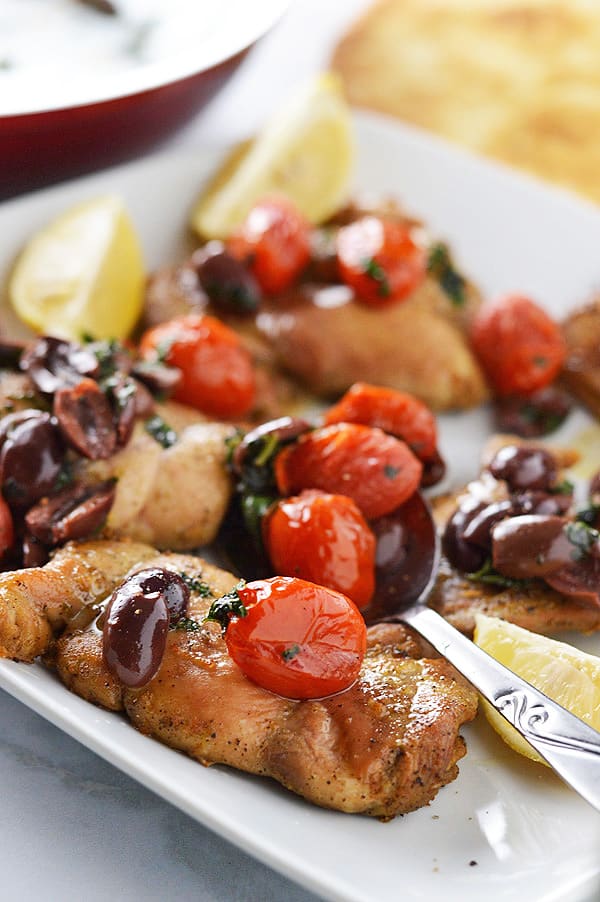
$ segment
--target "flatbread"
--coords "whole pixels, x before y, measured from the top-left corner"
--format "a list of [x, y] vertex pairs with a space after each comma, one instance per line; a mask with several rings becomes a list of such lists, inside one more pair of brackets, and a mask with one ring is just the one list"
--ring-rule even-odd
[[383, 0], [368, 10], [336, 47], [331, 65], [342, 75], [351, 103], [392, 114], [478, 151], [527, 170], [600, 201], [600, 2], [594, 0], [426, 0]]

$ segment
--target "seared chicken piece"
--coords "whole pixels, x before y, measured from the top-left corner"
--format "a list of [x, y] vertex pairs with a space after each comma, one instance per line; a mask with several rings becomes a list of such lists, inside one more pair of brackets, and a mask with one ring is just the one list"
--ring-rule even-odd
[[[544, 634], [573, 630], [588, 632], [600, 629], [600, 609], [585, 606], [556, 591], [542, 580], [532, 579], [513, 587], [505, 588], [468, 579], [442, 557], [440, 572], [428, 603], [460, 631], [469, 635], [474, 631], [476, 613], [499, 617], [529, 630]], [[439, 530], [443, 531], [446, 523], [456, 508], [459, 497], [468, 491], [468, 487], [458, 492], [447, 494], [433, 500], [433, 511]], [[539, 442], [525, 440], [511, 435], [495, 435], [487, 442], [482, 455], [482, 465], [488, 464], [499, 449], [508, 445], [539, 446]], [[578, 452], [567, 447], [562, 448], [545, 445], [555, 458], [559, 468], [571, 467], [579, 458]], [[500, 481], [496, 483], [490, 476], [496, 501], [507, 497], [506, 484]]]
[[257, 328], [271, 343], [278, 364], [319, 396], [330, 397], [341, 394], [356, 380], [385, 385], [415, 394], [434, 409], [468, 408], [480, 403], [489, 396], [484, 378], [448, 300], [434, 280], [428, 279], [406, 301], [375, 310], [354, 300], [351, 290], [344, 286], [334, 285], [323, 286], [301, 285], [291, 294], [261, 308], [256, 319]]
[[96, 541], [76, 546], [69, 544], [60, 549], [45, 567], [0, 573], [0, 656], [29, 662], [46, 651], [55, 633], [59, 632], [71, 618], [87, 605], [92, 605], [104, 599], [122, 579], [124, 573], [155, 553], [153, 549], [140, 543]]
[[563, 332], [567, 345], [567, 357], [563, 368], [562, 379], [568, 390], [586, 406], [593, 415], [600, 418], [600, 300], [596, 300], [587, 306], [573, 312], [563, 323]]
[[[85, 698], [115, 710], [124, 710], [139, 730], [207, 764], [220, 763], [272, 778], [314, 803], [344, 811], [389, 818], [429, 803], [439, 788], [457, 776], [457, 762], [466, 751], [457, 730], [476, 715], [477, 695], [443, 658], [427, 659], [417, 638], [401, 625], [383, 625], [369, 629], [368, 648], [360, 678], [354, 686], [338, 695], [318, 701], [294, 701], [270, 693], [248, 680], [229, 656], [219, 627], [211, 622], [194, 631], [170, 630], [164, 658], [156, 676], [145, 687], [135, 690], [122, 686], [103, 664], [101, 633], [93, 626], [83, 631], [67, 631], [58, 641], [52, 660], [65, 684]], [[144, 560], [136, 567], [160, 566], [183, 571], [208, 583], [216, 597], [231, 588], [237, 579], [195, 558], [167, 554]], [[212, 599], [192, 594], [187, 616], [201, 622]]]
[[126, 537], [151, 543], [159, 547], [187, 550], [210, 543], [215, 537], [227, 507], [231, 492], [231, 481], [225, 469], [226, 437], [232, 433], [232, 426], [208, 421], [200, 412], [170, 402], [157, 406], [159, 415], [178, 433], [178, 442], [165, 449], [147, 432], [142, 423], [137, 422], [132, 438], [125, 447], [107, 460], [81, 462], [83, 481], [94, 483], [117, 477], [116, 496], [103, 532], [109, 538]]

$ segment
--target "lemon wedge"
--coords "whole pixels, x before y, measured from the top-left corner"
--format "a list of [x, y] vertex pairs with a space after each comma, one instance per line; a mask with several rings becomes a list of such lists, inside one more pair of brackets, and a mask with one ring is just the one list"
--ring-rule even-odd
[[275, 116], [256, 139], [238, 146], [215, 175], [192, 211], [191, 226], [202, 238], [225, 238], [242, 223], [252, 206], [266, 195], [285, 194], [311, 222], [317, 224], [332, 215], [347, 199], [354, 155], [353, 133], [349, 109], [344, 99], [339, 78], [326, 72], [301, 89]]
[[144, 269], [140, 245], [133, 225], [120, 199], [111, 195], [96, 198], [69, 209], [32, 237], [16, 262], [8, 287], [9, 297], [18, 316], [33, 330], [79, 341], [86, 332], [96, 338], [125, 338], [133, 328], [141, 313], [143, 299]]
[[[477, 614], [474, 641], [479, 647], [594, 728], [600, 730], [600, 658], [585, 653], [567, 644], [534, 633], [497, 618]], [[482, 699], [482, 707], [489, 722], [507, 744], [517, 752], [531, 759], [546, 764], [530, 745], [489, 703]]]

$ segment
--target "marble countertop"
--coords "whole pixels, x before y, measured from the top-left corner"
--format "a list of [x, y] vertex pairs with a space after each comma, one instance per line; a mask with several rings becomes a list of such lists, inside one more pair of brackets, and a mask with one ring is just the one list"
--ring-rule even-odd
[[[0, 899], [4, 902], [27, 902], [34, 899], [130, 902], [192, 899], [204, 902], [232, 902], [260, 899], [264, 902], [308, 902], [317, 898], [229, 844], [107, 763], [0, 690], [0, 774], [2, 823]], [[254, 48], [224, 90], [185, 130], [170, 141], [166, 149], [225, 143], [238, 140], [254, 132], [297, 82], [326, 66], [332, 44], [345, 26], [365, 4], [364, 0], [320, 0], [296, 0], [278, 26]]]

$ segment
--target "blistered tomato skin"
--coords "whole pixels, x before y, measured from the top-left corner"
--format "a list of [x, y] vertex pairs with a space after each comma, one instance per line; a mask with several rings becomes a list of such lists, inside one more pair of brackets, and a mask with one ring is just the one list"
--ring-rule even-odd
[[275, 459], [275, 476], [280, 495], [289, 496], [311, 487], [333, 494], [350, 496], [366, 518], [373, 519], [389, 513], [409, 498], [419, 486], [423, 468], [421, 463], [405, 443], [379, 429], [362, 425], [343, 423], [320, 428], [301, 436], [296, 443], [283, 449]]
[[246, 262], [252, 274], [266, 294], [272, 295], [280, 293], [291, 286], [308, 264], [310, 257], [310, 226], [302, 215], [288, 199], [281, 197], [267, 198], [255, 205], [240, 228], [228, 241], [228, 250], [233, 256]]
[[424, 251], [414, 242], [406, 225], [374, 216], [365, 216], [339, 229], [336, 241], [338, 269], [341, 279], [355, 291], [360, 301], [372, 307], [383, 307], [406, 299], [421, 283], [425, 277], [426, 263]]
[[427, 406], [410, 394], [393, 389], [362, 383], [355, 383], [338, 402], [327, 411], [324, 417], [324, 424], [329, 424], [345, 422], [361, 424], [379, 428], [388, 433], [404, 440], [415, 454], [423, 461], [435, 458], [437, 447], [437, 430], [435, 418]]
[[159, 360], [181, 370], [182, 378], [173, 395], [174, 399], [217, 417], [234, 418], [244, 416], [253, 406], [255, 394], [255, 373], [250, 355], [234, 332], [216, 318], [205, 315], [188, 315], [176, 318], [149, 330], [143, 335], [140, 345], [140, 355], [147, 360]]
[[471, 332], [471, 341], [474, 349], [492, 386], [499, 397], [514, 395], [528, 396], [549, 385], [559, 373], [566, 355], [565, 343], [559, 327], [547, 313], [530, 299], [520, 295], [508, 295], [483, 306], [475, 318]]
[[238, 590], [240, 598], [247, 609], [247, 616], [233, 618], [229, 623], [225, 636], [229, 654], [247, 677], [260, 686], [282, 696], [294, 699], [320, 698], [348, 689], [358, 677], [366, 649], [366, 625], [356, 606], [342, 594], [300, 579], [285, 577], [275, 577], [268, 580], [255, 581]]
[[281, 575], [297, 576], [315, 583], [335, 589], [345, 594], [361, 609], [371, 601], [375, 587], [375, 537], [355, 503], [346, 496], [328, 494], [309, 489], [299, 496], [281, 500], [263, 521], [264, 542], [274, 570]]

